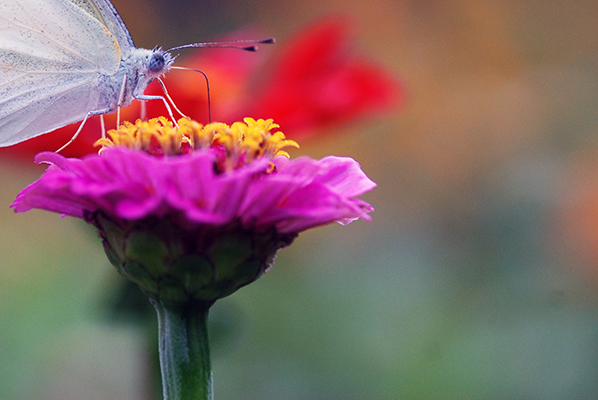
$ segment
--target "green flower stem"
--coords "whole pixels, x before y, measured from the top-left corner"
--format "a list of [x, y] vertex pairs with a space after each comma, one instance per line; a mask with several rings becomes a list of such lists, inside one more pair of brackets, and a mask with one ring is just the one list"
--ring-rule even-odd
[[212, 375], [211, 371], [207, 325], [208, 311], [212, 303], [190, 302], [182, 304], [174, 304], [153, 300], [152, 302], [157, 310], [159, 329], [159, 350], [164, 400], [213, 400]]

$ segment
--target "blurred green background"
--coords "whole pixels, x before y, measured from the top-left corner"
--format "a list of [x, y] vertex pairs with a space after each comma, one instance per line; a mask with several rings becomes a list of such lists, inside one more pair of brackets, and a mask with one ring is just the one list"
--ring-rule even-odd
[[[274, 268], [258, 281], [217, 304], [212, 313], [213, 360], [216, 398], [297, 400], [418, 399], [597, 399], [598, 391], [598, 2], [588, 0], [502, 1], [495, 0], [425, 1], [381, 0], [259, 1], [113, 0], [139, 47], [170, 46], [209, 39], [252, 24], [278, 39], [278, 47], [299, 27], [330, 12], [351, 15], [360, 27], [357, 47], [400, 77], [407, 89], [407, 101], [395, 114], [342, 127], [335, 134], [302, 142], [297, 154], [352, 156], [379, 187], [362, 197], [376, 207], [371, 224], [360, 220], [345, 227], [333, 225], [303, 233], [291, 247], [280, 252]], [[119, 278], [106, 259], [95, 232], [82, 222], [38, 210], [15, 216], [8, 207], [20, 189], [36, 179], [45, 168], [5, 158], [0, 160], [0, 321], [0, 399], [50, 400], [151, 399], [150, 322], [114, 317], [108, 307]]]

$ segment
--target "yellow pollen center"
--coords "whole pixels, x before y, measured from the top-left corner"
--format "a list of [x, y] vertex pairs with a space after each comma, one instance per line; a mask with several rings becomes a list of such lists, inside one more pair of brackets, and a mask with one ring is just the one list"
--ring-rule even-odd
[[97, 140], [96, 145], [102, 145], [102, 149], [121, 146], [144, 151], [157, 156], [170, 156], [188, 154], [200, 149], [215, 148], [221, 150], [226, 155], [225, 160], [221, 160], [224, 164], [219, 166], [221, 172], [249, 163], [258, 158], [267, 157], [271, 159], [277, 156], [291, 157], [283, 148], [290, 147], [299, 147], [295, 141], [286, 139], [285, 135], [281, 132], [276, 130], [280, 126], [273, 123], [272, 119], [265, 120], [261, 119], [244, 118], [244, 122], [235, 122], [230, 126], [223, 123], [212, 123], [203, 125], [195, 121], [183, 118], [178, 121], [178, 127], [164, 117], [160, 117], [144, 121], [138, 119], [135, 123], [125, 122], [118, 129], [108, 131], [108, 137]]

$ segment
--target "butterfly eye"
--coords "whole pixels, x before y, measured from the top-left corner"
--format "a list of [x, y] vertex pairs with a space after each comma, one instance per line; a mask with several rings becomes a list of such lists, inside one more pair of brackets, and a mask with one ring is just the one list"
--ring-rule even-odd
[[158, 72], [163, 70], [165, 65], [165, 61], [164, 54], [161, 52], [153, 52], [150, 58], [149, 62], [148, 69], [153, 72]]

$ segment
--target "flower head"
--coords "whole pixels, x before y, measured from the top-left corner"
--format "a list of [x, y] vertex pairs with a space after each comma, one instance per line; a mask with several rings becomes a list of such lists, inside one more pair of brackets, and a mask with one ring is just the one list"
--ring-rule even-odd
[[38, 208], [84, 219], [98, 228], [109, 258], [122, 274], [137, 283], [151, 296], [169, 301], [184, 301], [191, 298], [211, 301], [229, 294], [260, 276], [271, 264], [278, 249], [291, 243], [298, 233], [310, 228], [334, 222], [347, 223], [358, 218], [369, 219], [370, 205], [355, 198], [376, 186], [351, 158], [328, 157], [317, 161], [303, 156], [292, 161], [283, 148], [298, 145], [288, 140], [272, 121], [247, 119], [230, 125], [219, 123], [205, 125], [182, 119], [175, 127], [165, 118], [144, 122], [126, 123], [98, 143], [104, 146], [99, 154], [88, 155], [81, 159], [68, 159], [56, 153], [46, 152], [38, 154], [36, 161], [50, 164], [44, 175], [20, 193], [12, 206], [18, 213]]

